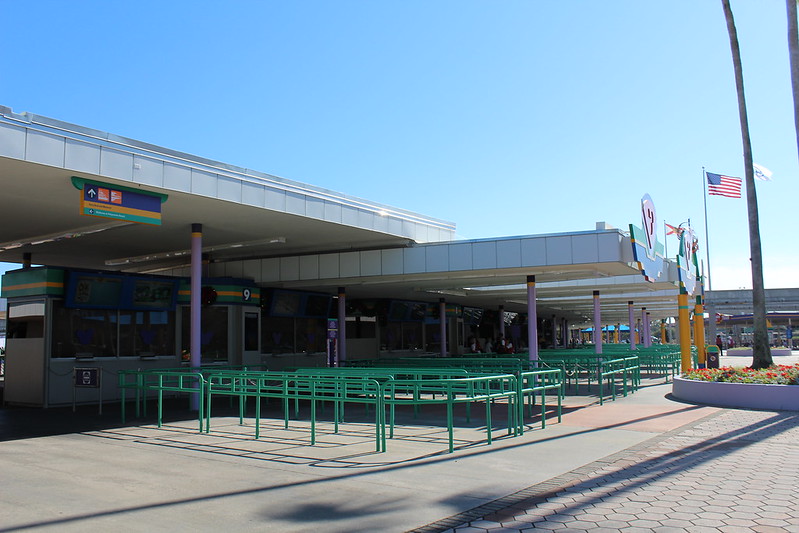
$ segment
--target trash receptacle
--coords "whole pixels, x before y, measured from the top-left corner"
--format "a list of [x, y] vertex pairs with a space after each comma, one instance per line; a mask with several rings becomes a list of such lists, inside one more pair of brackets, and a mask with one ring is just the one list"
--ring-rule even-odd
[[710, 345], [706, 347], [706, 367], [709, 368], [716, 368], [716, 369], [720, 367], [720, 357], [721, 353], [717, 345]]

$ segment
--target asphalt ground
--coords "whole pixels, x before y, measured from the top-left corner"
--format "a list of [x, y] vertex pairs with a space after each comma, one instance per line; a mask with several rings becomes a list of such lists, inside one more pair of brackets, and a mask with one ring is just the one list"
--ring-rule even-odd
[[99, 416], [96, 406], [50, 409], [0, 408], [0, 531], [295, 531], [368, 532], [437, 531], [470, 532], [544, 530], [639, 531], [799, 531], [799, 512], [795, 496], [799, 487], [799, 412], [774, 412], [716, 408], [683, 403], [670, 398], [671, 384], [653, 377], [637, 392], [600, 405], [588, 390], [568, 397], [560, 424], [549, 407], [546, 428], [541, 429], [539, 417], [530, 417], [523, 436], [505, 436], [502, 404], [495, 406], [494, 443], [488, 446], [482, 417], [475, 409], [469, 422], [461, 412], [456, 420], [454, 453], [448, 453], [441, 413], [426, 407], [419, 416], [405, 411], [385, 453], [376, 453], [371, 414], [354, 407], [337, 434], [329, 420], [318, 423], [317, 443], [311, 446], [308, 419], [302, 414], [285, 429], [277, 413], [264, 416], [261, 439], [255, 441], [252, 417], [241, 426], [232, 409], [216, 408], [210, 434], [200, 434], [183, 401], [169, 405], [164, 425], [158, 429], [152, 417], [120, 421], [117, 405], [107, 405]]

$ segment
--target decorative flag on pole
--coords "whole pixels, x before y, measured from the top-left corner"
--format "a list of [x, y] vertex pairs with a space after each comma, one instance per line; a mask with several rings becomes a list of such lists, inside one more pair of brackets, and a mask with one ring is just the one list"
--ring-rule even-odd
[[742, 182], [741, 178], [727, 176], [706, 172], [708, 187], [708, 194], [713, 195], [719, 195], [734, 198], [741, 198], [741, 186]]
[[757, 164], [753, 164], [754, 170], [754, 178], [763, 181], [772, 181], [771, 176], [772, 178], [772, 172], [767, 168]]
[[682, 236], [683, 228], [679, 227], [680, 226], [676, 227], [666, 223], [664, 223], [667, 229], [666, 230], [666, 235], [669, 235], [674, 234], [678, 237]]

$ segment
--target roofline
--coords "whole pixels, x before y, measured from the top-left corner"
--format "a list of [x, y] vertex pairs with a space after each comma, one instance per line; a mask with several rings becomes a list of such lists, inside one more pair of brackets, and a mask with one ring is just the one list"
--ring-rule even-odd
[[133, 154], [164, 159], [170, 159], [180, 164], [199, 167], [203, 170], [209, 170], [224, 174], [236, 174], [238, 178], [262, 184], [271, 185], [308, 195], [331, 200], [379, 213], [393, 215], [419, 223], [438, 227], [447, 231], [455, 232], [456, 224], [429, 216], [350, 195], [246, 168], [228, 164], [91, 128], [27, 112], [17, 113], [7, 106], [0, 105], [0, 117], [9, 121], [23, 124], [28, 127], [36, 126], [53, 133], [77, 140], [90, 141], [100, 145], [119, 150], [121, 148]]

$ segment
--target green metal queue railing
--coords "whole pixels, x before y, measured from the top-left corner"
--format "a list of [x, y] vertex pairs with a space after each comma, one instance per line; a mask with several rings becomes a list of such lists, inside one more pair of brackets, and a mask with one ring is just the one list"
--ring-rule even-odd
[[290, 402], [308, 401], [311, 406], [311, 443], [316, 443], [316, 403], [333, 403], [335, 432], [343, 416], [344, 404], [359, 403], [375, 407], [375, 439], [377, 451], [385, 451], [385, 409], [389, 408], [394, 424], [393, 409], [398, 405], [412, 405], [416, 408], [433, 403], [444, 404], [449, 414], [447, 422], [450, 452], [453, 448], [453, 427], [452, 410], [456, 404], [467, 404], [467, 411], [472, 403], [486, 402], [488, 441], [492, 441], [490, 407], [495, 401], [505, 399], [508, 403], [508, 433], [521, 434], [524, 427], [523, 398], [534, 401], [536, 392], [541, 395], [542, 427], [545, 427], [545, 393], [554, 390], [558, 397], [558, 421], [561, 417], [562, 375], [560, 369], [528, 371], [519, 378], [514, 375], [473, 375], [463, 369], [426, 367], [420, 368], [402, 367], [397, 369], [381, 368], [299, 369], [293, 372], [274, 372], [205, 368], [197, 373], [188, 368], [121, 372], [119, 381], [123, 399], [122, 416], [125, 417], [126, 391], [135, 389], [137, 413], [141, 404], [146, 416], [147, 395], [155, 390], [158, 407], [158, 422], [161, 426], [164, 392], [197, 394], [203, 399], [199, 404], [198, 423], [201, 432], [210, 432], [212, 397], [223, 395], [239, 399], [239, 418], [243, 421], [245, 403], [248, 397], [256, 397], [256, 439], [260, 436], [260, 398], [277, 398], [282, 400], [285, 424], [288, 428]]

